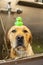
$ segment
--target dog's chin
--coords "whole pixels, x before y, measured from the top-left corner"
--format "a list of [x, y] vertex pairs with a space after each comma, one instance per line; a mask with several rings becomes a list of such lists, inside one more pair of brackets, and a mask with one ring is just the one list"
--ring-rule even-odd
[[17, 46], [19, 47], [15, 48], [16, 53], [19, 57], [23, 57], [26, 56], [26, 50], [21, 46]]

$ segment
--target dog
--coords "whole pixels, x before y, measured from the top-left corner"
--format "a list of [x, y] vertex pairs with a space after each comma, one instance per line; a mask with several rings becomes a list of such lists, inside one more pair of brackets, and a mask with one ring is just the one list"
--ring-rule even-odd
[[10, 42], [10, 47], [11, 45], [10, 50], [10, 58], [14, 59], [13, 58], [21, 57], [30, 56], [34, 55], [34, 52], [33, 52], [31, 44], [32, 40], [32, 35], [30, 29], [29, 30], [26, 26], [22, 25], [24, 26], [12, 26], [8, 32], [7, 37]]

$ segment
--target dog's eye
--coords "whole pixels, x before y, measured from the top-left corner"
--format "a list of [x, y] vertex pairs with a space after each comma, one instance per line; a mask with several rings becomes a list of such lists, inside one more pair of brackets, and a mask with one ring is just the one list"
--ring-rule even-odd
[[23, 30], [24, 34], [25, 33], [29, 32], [27, 30]]
[[17, 30], [12, 30], [13, 33], [17, 32], [15, 31]]

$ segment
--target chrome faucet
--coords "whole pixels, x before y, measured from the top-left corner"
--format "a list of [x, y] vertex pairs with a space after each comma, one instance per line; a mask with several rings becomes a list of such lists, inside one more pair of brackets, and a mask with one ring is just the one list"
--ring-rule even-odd
[[8, 2], [8, 11], [11, 11], [11, 2]]

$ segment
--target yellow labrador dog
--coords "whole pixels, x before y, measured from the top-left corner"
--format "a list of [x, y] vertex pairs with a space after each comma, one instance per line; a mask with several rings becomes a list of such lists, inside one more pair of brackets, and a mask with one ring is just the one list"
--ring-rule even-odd
[[10, 30], [8, 31], [8, 35], [7, 36], [10, 41], [11, 48], [10, 51], [10, 58], [14, 59], [13, 58], [21, 57], [30, 56], [34, 55], [31, 45], [32, 39], [32, 35], [30, 31], [27, 27], [23, 25], [24, 26], [12, 26]]

